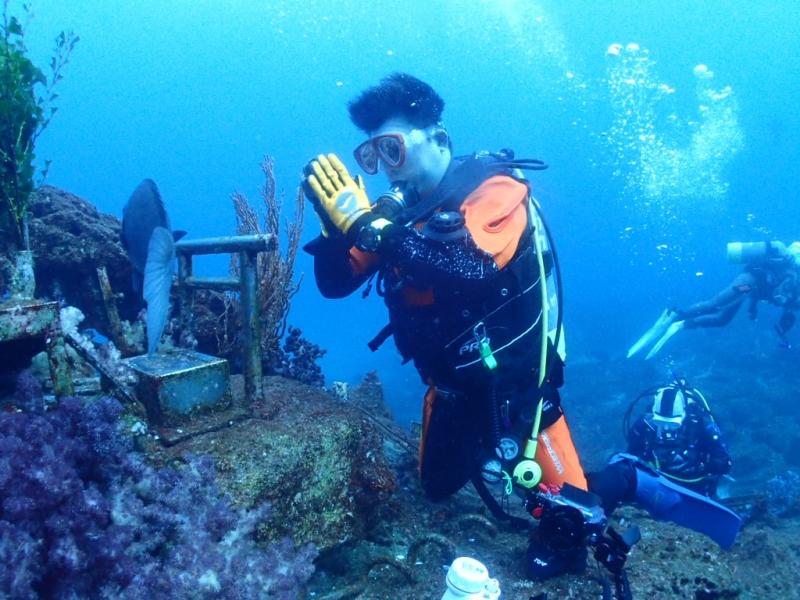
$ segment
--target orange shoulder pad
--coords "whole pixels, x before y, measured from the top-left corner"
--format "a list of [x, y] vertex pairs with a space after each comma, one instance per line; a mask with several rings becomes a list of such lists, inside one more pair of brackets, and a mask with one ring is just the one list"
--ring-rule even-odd
[[498, 267], [503, 268], [514, 256], [528, 221], [527, 204], [528, 189], [525, 184], [510, 177], [502, 175], [496, 175], [486, 180], [466, 198], [461, 207], [461, 211], [465, 219], [466, 226], [477, 246], [493, 256]]

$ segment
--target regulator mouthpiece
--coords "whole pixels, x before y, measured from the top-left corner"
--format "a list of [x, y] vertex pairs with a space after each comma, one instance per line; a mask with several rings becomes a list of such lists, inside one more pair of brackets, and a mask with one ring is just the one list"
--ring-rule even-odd
[[393, 182], [388, 190], [378, 197], [372, 211], [376, 213], [392, 222], [396, 222], [398, 216], [406, 209], [408, 205], [406, 197], [406, 185], [402, 182]]

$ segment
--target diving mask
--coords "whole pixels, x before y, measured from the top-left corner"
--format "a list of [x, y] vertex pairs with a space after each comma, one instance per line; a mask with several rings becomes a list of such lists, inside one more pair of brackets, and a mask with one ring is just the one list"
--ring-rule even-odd
[[390, 167], [395, 168], [402, 166], [406, 158], [406, 147], [403, 135], [399, 133], [389, 133], [372, 137], [361, 144], [355, 149], [354, 154], [355, 159], [361, 168], [368, 174], [373, 175], [377, 173], [380, 160]]
[[656, 438], [662, 442], [673, 442], [677, 440], [682, 427], [682, 423], [659, 420], [652, 415], [648, 415], [644, 418], [655, 434]]

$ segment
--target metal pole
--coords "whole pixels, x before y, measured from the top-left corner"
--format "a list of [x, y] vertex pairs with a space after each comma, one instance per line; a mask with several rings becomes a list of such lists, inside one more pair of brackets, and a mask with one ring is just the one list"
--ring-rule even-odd
[[255, 235], [233, 236], [192, 240], [181, 240], [175, 244], [176, 253], [180, 256], [184, 254], [191, 254], [196, 255], [207, 254], [230, 253], [244, 251], [269, 251], [277, 248], [277, 238], [271, 234], [253, 234]]
[[261, 365], [261, 338], [259, 310], [257, 267], [257, 252], [244, 250], [240, 252], [241, 302], [242, 311], [245, 388], [249, 403], [261, 397], [262, 370]]
[[122, 326], [105, 266], [96, 268], [102, 298], [110, 328], [111, 337], [117, 347], [124, 356], [128, 356], [134, 354], [134, 349], [130, 347], [124, 335]]

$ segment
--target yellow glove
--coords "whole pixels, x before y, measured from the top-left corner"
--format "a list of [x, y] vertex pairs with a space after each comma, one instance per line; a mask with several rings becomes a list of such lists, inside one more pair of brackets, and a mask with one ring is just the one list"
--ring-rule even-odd
[[361, 176], [357, 176], [355, 181], [350, 175], [347, 169], [335, 154], [320, 155], [308, 164], [304, 170], [306, 177], [304, 188], [311, 190], [312, 200], [322, 209], [329, 219], [332, 225], [345, 235], [357, 219], [371, 210], [371, 206]]

